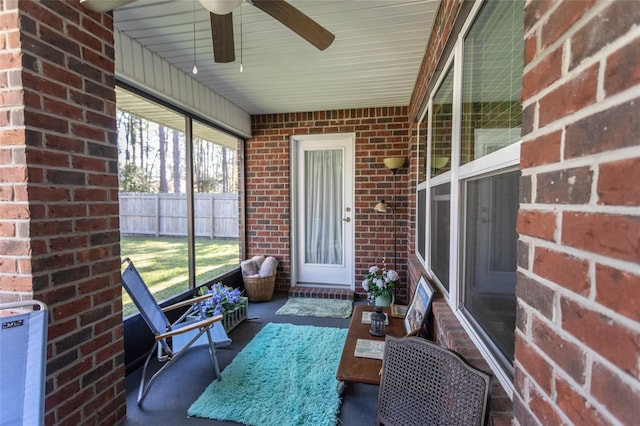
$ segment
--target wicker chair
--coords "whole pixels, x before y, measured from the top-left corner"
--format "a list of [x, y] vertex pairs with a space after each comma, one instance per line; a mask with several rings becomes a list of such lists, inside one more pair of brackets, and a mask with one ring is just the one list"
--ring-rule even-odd
[[491, 376], [470, 366], [457, 354], [426, 340], [415, 337], [396, 338], [387, 337], [385, 348], [381, 381], [379, 392], [376, 425], [383, 424], [389, 426], [444, 425], [483, 425], [487, 417]]

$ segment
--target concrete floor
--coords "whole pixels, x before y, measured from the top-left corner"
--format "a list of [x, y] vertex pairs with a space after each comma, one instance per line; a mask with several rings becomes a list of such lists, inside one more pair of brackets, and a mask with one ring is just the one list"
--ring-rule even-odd
[[[142, 406], [138, 407], [136, 401], [141, 370], [137, 370], [126, 378], [127, 402], [127, 419], [121, 424], [125, 426], [143, 425], [147, 426], [176, 425], [234, 425], [238, 423], [186, 417], [187, 409], [215, 377], [211, 365], [206, 347], [198, 347], [190, 350], [156, 380]], [[276, 316], [275, 312], [286, 302], [286, 295], [276, 295], [271, 302], [250, 303], [248, 307], [248, 318], [258, 318], [244, 321], [228, 334], [234, 342], [230, 347], [217, 350], [217, 356], [222, 371], [235, 356], [255, 335], [268, 322], [347, 328], [351, 319], [341, 319], [283, 316]], [[354, 384], [347, 387], [343, 394], [339, 417], [343, 426], [373, 425], [376, 414], [378, 387], [364, 384]]]

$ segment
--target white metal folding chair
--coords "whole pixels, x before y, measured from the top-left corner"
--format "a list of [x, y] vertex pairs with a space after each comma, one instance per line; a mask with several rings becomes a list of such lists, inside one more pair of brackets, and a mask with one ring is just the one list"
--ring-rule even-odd
[[0, 304], [0, 425], [42, 425], [44, 421], [44, 405], [45, 375], [48, 313], [46, 304], [33, 300], [20, 302]]
[[[126, 266], [122, 273], [122, 284], [129, 294], [144, 320], [155, 337], [155, 343], [148, 355], [143, 367], [137, 401], [138, 405], [142, 404], [156, 378], [178, 359], [184, 353], [197, 342], [201, 336], [206, 335], [212, 363], [217, 379], [221, 379], [215, 348], [228, 345], [232, 342], [227, 335], [222, 325], [223, 315], [212, 317], [197, 321], [185, 321], [187, 316], [198, 309], [199, 303], [211, 295], [201, 296], [163, 308], [159, 306], [132, 262], [128, 257], [121, 262]], [[146, 382], [146, 376], [149, 363], [154, 353], [157, 353], [157, 360], [165, 364]], [[174, 323], [170, 323], [164, 312], [190, 306], [184, 314]], [[182, 336], [180, 347], [172, 345], [174, 337]]]

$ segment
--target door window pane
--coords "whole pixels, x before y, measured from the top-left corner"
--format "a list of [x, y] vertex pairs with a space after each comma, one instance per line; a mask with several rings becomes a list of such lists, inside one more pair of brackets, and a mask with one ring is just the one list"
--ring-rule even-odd
[[484, 334], [488, 336], [503, 356], [511, 364], [513, 360], [516, 307], [515, 286], [516, 282], [516, 251], [517, 240], [516, 225], [518, 206], [519, 171], [515, 171], [473, 180], [466, 182], [466, 191], [464, 265], [464, 305]]
[[343, 201], [343, 166], [343, 150], [310, 150], [305, 152], [305, 229], [305, 262], [312, 264], [343, 265], [343, 228], [342, 223]]

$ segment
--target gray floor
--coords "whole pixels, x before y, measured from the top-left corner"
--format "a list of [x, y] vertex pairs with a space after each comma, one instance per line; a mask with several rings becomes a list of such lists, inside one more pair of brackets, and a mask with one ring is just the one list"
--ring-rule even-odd
[[[136, 403], [140, 374], [140, 370], [129, 375], [126, 380], [127, 398], [127, 419], [123, 422], [124, 426], [143, 425], [236, 425], [237, 423], [194, 418], [188, 418], [186, 414], [188, 408], [214, 378], [208, 353], [205, 347], [197, 347], [188, 352], [156, 380], [141, 408]], [[284, 316], [278, 316], [274, 313], [286, 302], [286, 296], [275, 296], [271, 302], [250, 303], [248, 309], [248, 318], [258, 318], [243, 322], [230, 332], [233, 342], [231, 347], [217, 350], [217, 355], [221, 369], [225, 368], [231, 361], [264, 325], [270, 322], [348, 328], [350, 319], [339, 319]], [[364, 384], [354, 384], [347, 387], [342, 396], [342, 404], [340, 410], [340, 420], [342, 425], [351, 426], [370, 425], [374, 424], [377, 401], [378, 387]]]

